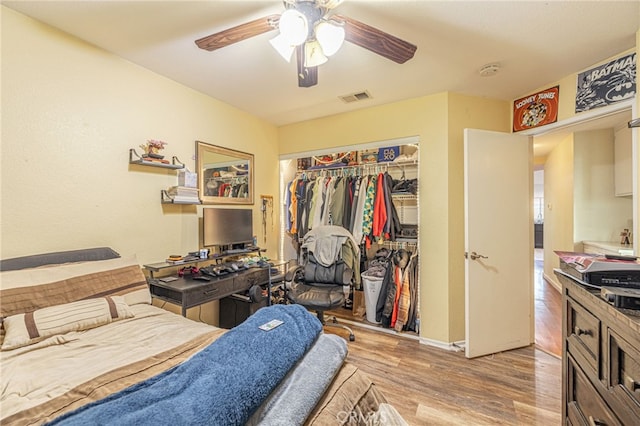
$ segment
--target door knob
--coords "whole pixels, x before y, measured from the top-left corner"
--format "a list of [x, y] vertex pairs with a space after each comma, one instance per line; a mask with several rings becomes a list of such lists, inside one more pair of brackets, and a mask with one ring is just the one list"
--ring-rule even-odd
[[488, 259], [488, 257], [477, 253], [474, 251], [469, 254], [466, 251], [465, 254], [465, 258], [470, 258], [471, 260], [484, 259]]

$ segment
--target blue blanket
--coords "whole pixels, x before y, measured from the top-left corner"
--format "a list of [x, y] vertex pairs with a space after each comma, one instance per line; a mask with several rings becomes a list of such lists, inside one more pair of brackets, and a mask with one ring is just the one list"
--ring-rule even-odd
[[[260, 309], [243, 323], [226, 333], [209, 346], [182, 364], [154, 377], [56, 419], [52, 424], [73, 425], [104, 424], [133, 425], [147, 424], [196, 425], [244, 425], [251, 415], [277, 386], [287, 373], [303, 356], [320, 334], [322, 327], [318, 319], [299, 305], [276, 305]], [[283, 324], [269, 331], [263, 331], [257, 327], [274, 319], [283, 320]]]

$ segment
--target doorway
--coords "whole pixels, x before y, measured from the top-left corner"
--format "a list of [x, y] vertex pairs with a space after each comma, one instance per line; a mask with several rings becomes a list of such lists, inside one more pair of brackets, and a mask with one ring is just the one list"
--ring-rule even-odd
[[535, 334], [535, 343], [537, 348], [556, 357], [561, 357], [562, 345], [562, 304], [560, 291], [544, 279], [544, 169], [542, 164], [534, 169], [533, 209], [534, 225], [534, 266], [533, 270]]
[[[536, 346], [548, 353], [560, 355], [562, 335], [562, 306], [561, 287], [554, 278], [553, 269], [558, 267], [558, 260], [553, 250], [583, 251], [582, 241], [586, 238], [573, 229], [574, 214], [585, 206], [578, 200], [573, 200], [573, 189], [564, 198], [569, 200], [566, 205], [559, 204], [558, 193], [547, 194], [548, 187], [559, 181], [566, 182], [574, 179], [574, 175], [560, 176], [553, 169], [553, 161], [557, 161], [557, 152], [554, 159], [551, 154], [565, 139], [577, 133], [601, 131], [605, 129], [612, 129], [611, 134], [617, 129], [624, 128], [632, 116], [633, 104], [629, 102], [625, 105], [618, 105], [614, 110], [604, 108], [600, 111], [592, 111], [590, 116], [580, 121], [575, 118], [558, 124], [552, 128], [540, 130], [539, 134], [534, 134], [534, 151], [535, 161], [542, 173], [545, 190], [539, 196], [534, 188], [534, 219], [542, 219], [544, 236], [542, 249], [536, 246], [534, 259], [535, 335]], [[629, 216], [631, 229], [637, 228], [635, 173], [634, 169], [634, 187], [626, 202], [631, 206]], [[601, 239], [613, 240], [619, 231], [616, 226], [612, 226], [608, 237], [605, 233]], [[628, 155], [634, 165], [638, 162], [631, 159], [637, 158], [635, 149], [629, 151]], [[575, 137], [574, 143], [578, 145], [582, 141]], [[571, 229], [567, 230], [567, 223], [572, 223]], [[536, 209], [542, 204], [541, 213]], [[547, 171], [547, 164], [551, 164], [551, 168]], [[561, 212], [566, 212], [566, 216], [561, 216]]]

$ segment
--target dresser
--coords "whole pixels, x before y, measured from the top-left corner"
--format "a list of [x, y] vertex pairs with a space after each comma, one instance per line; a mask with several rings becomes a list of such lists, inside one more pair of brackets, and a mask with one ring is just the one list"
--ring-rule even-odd
[[555, 271], [563, 287], [563, 422], [568, 425], [640, 425], [640, 311], [631, 311], [615, 308], [600, 297], [599, 290], [586, 287], [560, 270]]

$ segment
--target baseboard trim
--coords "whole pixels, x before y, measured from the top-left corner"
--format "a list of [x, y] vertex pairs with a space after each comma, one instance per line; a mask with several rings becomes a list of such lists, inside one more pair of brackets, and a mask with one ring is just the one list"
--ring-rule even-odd
[[545, 273], [543, 273], [543, 279], [549, 284], [553, 287], [559, 292], [562, 293], [562, 289], [561, 285], [554, 280]]
[[422, 344], [435, 347], [449, 351], [456, 352], [460, 352], [465, 350], [466, 341], [448, 342], [444, 342], [426, 338], [421, 337], [418, 341]]
[[[411, 332], [398, 332], [393, 329], [381, 327], [380, 325], [375, 325], [370, 323], [351, 320], [342, 317], [338, 317], [338, 322], [346, 325], [363, 328], [374, 331], [398, 337], [416, 340], [421, 344], [431, 346], [449, 351], [456, 352], [464, 351], [466, 342], [463, 340], [449, 343], [421, 337]], [[354, 331], [355, 334], [357, 339], [357, 331]]]

